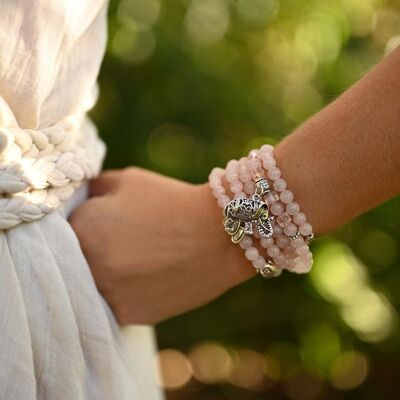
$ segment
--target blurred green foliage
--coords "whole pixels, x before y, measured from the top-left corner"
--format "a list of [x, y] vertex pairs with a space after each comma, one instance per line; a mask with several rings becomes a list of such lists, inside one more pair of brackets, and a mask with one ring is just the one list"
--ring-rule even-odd
[[[123, 0], [111, 2], [109, 21], [110, 40], [100, 78], [102, 95], [93, 115], [108, 146], [107, 167], [138, 165], [193, 182], [204, 182], [211, 168], [237, 157], [266, 142], [275, 143], [351, 85], [387, 53], [400, 43], [400, 4], [398, 0]], [[316, 264], [310, 276], [302, 277], [285, 274], [279, 279], [271, 281], [255, 279], [233, 290], [212, 304], [160, 325], [158, 331], [160, 348], [179, 350], [165, 353], [168, 367], [176, 372], [167, 383], [170, 399], [311, 399], [382, 399], [396, 397], [400, 375], [400, 335], [398, 313], [400, 305], [400, 202], [397, 198], [359, 218], [329, 237], [321, 239], [314, 245]]]

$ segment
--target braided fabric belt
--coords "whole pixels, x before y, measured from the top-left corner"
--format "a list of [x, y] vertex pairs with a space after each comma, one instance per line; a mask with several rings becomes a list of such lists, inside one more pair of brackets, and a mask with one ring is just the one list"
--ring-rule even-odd
[[23, 129], [19, 127], [12, 112], [5, 101], [0, 96], [0, 230], [12, 228], [22, 222], [34, 221], [55, 210], [72, 195], [74, 191], [83, 181], [95, 177], [101, 169], [105, 153], [105, 145], [98, 137], [96, 128], [84, 112], [69, 116], [49, 127], [41, 129]]

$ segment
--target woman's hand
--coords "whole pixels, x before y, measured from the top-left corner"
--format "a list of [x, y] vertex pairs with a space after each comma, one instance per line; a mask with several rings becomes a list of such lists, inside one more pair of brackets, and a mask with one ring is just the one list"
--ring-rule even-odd
[[137, 168], [106, 172], [91, 184], [91, 192], [94, 196], [76, 210], [71, 217], [71, 223], [79, 239], [99, 290], [108, 302], [120, 323], [153, 324], [209, 302], [230, 288], [254, 275], [255, 271], [246, 261], [240, 248], [231, 244], [221, 224], [222, 215], [207, 185], [193, 185], [169, 178]]

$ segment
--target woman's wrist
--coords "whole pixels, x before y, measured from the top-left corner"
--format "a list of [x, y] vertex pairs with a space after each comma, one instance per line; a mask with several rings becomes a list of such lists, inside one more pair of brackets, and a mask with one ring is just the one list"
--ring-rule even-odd
[[217, 260], [220, 264], [215, 267], [226, 269], [226, 273], [227, 283], [230, 288], [256, 275], [256, 271], [252, 268], [249, 268], [248, 261], [244, 256], [242, 251], [239, 246], [234, 246], [224, 230], [222, 223], [223, 216], [221, 210], [218, 206], [210, 188], [207, 182], [196, 187], [200, 204], [199, 211], [199, 218], [202, 234], [201, 234], [207, 247], [206, 251], [212, 259]]
[[[298, 137], [290, 136], [276, 147], [275, 152], [275, 156], [284, 176], [296, 199], [302, 208], [313, 228], [314, 234], [319, 235], [332, 229], [336, 222], [331, 220], [331, 215], [332, 205], [324, 199], [325, 190], [324, 185], [320, 184], [316, 175], [323, 175], [322, 171], [318, 167], [316, 159], [308, 158], [309, 147], [302, 148], [306, 143], [299, 143]], [[338, 217], [339, 210], [335, 209], [336, 216]]]

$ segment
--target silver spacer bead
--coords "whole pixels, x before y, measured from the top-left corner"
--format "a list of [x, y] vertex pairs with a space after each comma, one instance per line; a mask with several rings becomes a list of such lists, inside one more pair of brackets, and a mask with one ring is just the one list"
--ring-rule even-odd
[[260, 201], [262, 200], [260, 195], [256, 193], [253, 194], [252, 199], [255, 200]]
[[253, 179], [255, 183], [255, 194], [261, 197], [263, 197], [268, 193], [272, 191], [268, 182], [265, 178], [263, 174], [261, 174], [257, 176], [259, 177], [253, 177]]
[[308, 235], [307, 234], [306, 241], [308, 244], [310, 243], [314, 240], [314, 236], [315, 237], [313, 233], [312, 233]]
[[275, 277], [278, 271], [278, 268], [274, 265], [271, 263], [267, 262], [267, 263], [265, 266], [258, 270], [258, 271], [263, 278], [267, 278], [267, 279]]

